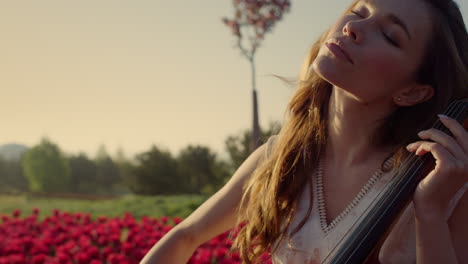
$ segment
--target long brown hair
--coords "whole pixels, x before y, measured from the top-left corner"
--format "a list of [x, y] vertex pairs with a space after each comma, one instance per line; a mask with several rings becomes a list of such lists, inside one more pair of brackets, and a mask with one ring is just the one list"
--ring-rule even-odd
[[[299, 198], [307, 185], [312, 186], [311, 179], [308, 174], [303, 172], [312, 170], [327, 140], [325, 116], [328, 106], [332, 85], [323, 79], [310, 68], [327, 36], [328, 30], [314, 43], [304, 61], [295, 92], [287, 106], [286, 119], [276, 138], [276, 142], [269, 156], [257, 167], [244, 187], [240, 208], [244, 208], [244, 215], [239, 214], [237, 224], [241, 226], [231, 248], [239, 250], [243, 263], [255, 263], [262, 254], [273, 246], [277, 241], [281, 242], [285, 238], [296, 209]], [[430, 10], [433, 20], [430, 40], [426, 43], [425, 54], [416, 77], [420, 83], [431, 85], [435, 90], [432, 98], [422, 103], [406, 107], [400, 107], [383, 120], [370, 141], [376, 146], [396, 146], [392, 155], [395, 154], [394, 165], [398, 167], [407, 156], [406, 145], [419, 139], [416, 135], [420, 130], [428, 128], [436, 119], [436, 113], [442, 113], [452, 101], [468, 98], [468, 40], [466, 28], [458, 6], [452, 0], [424, 0]], [[309, 217], [312, 209], [311, 202], [306, 215], [288, 238], [289, 239], [300, 230]], [[359, 0], [355, 0], [345, 12], [349, 12]], [[380, 166], [384, 171], [385, 159]], [[271, 252], [277, 251], [277, 246]], [[313, 197], [311, 192], [310, 202]], [[243, 219], [249, 220], [242, 223]]]

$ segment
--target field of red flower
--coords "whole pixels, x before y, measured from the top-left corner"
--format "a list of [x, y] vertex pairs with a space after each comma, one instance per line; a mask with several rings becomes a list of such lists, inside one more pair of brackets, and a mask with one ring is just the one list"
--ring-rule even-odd
[[[15, 210], [12, 215], [2, 215], [0, 226], [0, 264], [122, 264], [137, 264], [155, 243], [183, 219], [175, 216], [169, 224], [169, 217], [165, 216], [158, 219], [145, 217], [138, 223], [130, 213], [126, 213], [123, 218], [116, 218], [99, 217], [93, 222], [89, 213], [76, 213], [72, 214], [55, 209], [53, 215], [47, 217], [42, 221], [38, 221], [39, 209], [35, 208], [31, 215], [21, 218], [21, 210]], [[193, 264], [226, 264], [241, 263], [238, 252], [230, 252], [232, 241], [228, 238], [230, 230], [200, 246], [194, 253], [188, 263]], [[271, 263], [270, 256], [266, 253], [261, 256], [263, 263]]]

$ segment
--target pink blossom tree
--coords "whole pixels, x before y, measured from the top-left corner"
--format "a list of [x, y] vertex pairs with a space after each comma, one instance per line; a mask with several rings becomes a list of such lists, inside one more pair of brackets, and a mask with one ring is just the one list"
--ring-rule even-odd
[[257, 96], [255, 78], [255, 65], [254, 56], [261, 43], [266, 33], [270, 32], [278, 20], [282, 19], [284, 13], [289, 12], [291, 4], [289, 0], [233, 0], [233, 4], [235, 11], [235, 15], [233, 19], [223, 17], [222, 20], [224, 24], [230, 28], [232, 33], [236, 36], [237, 40], [236, 45], [240, 50], [242, 55], [250, 62], [252, 71], [253, 112], [253, 126], [252, 133], [251, 152], [261, 145], [260, 138], [260, 130], [258, 118]]

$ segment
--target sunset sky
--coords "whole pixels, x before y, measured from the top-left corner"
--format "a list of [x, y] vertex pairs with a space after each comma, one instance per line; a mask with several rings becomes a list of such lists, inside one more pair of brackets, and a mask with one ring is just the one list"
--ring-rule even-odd
[[[100, 145], [104, 145], [112, 156], [120, 146], [128, 157], [147, 150], [154, 144], [175, 154], [189, 144], [203, 144], [223, 155], [225, 138], [251, 127], [251, 70], [248, 62], [235, 47], [235, 38], [221, 20], [223, 16], [233, 17], [232, 2], [227, 0], [184, 1], [138, 0], [128, 1], [116, 0], [20, 0], [10, 1], [2, 0], [0, 8], [0, 30], [2, 37], [0, 44], [0, 83], [3, 93], [0, 98], [2, 130], [0, 134], [0, 144], [16, 143], [34, 146], [44, 136], [57, 143], [65, 153], [84, 152], [93, 157]], [[275, 74], [287, 77], [296, 77], [308, 48], [323, 31], [332, 24], [351, 1], [335, 0], [293, 0], [291, 10], [265, 38], [256, 56], [260, 125], [265, 128], [270, 121], [283, 119], [286, 105], [294, 90], [268, 74]], [[458, 1], [466, 22], [468, 15], [468, 2]]]

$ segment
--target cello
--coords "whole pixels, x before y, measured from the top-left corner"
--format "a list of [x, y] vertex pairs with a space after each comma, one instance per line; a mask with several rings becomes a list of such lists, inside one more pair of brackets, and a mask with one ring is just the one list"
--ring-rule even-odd
[[[412, 200], [412, 196], [420, 180], [434, 168], [435, 161], [432, 155], [426, 155], [420, 156], [410, 155], [404, 160], [402, 164], [395, 173], [393, 181], [389, 184], [388, 188], [384, 189], [359, 218], [351, 229], [322, 262], [322, 264], [344, 264], [369, 263], [374, 260], [378, 254], [378, 249], [401, 214], [406, 207]], [[452, 102], [443, 114], [457, 120], [461, 124], [468, 130], [468, 99]], [[438, 119], [432, 127], [440, 130], [451, 136], [453, 136], [447, 127], [446, 128]]]

